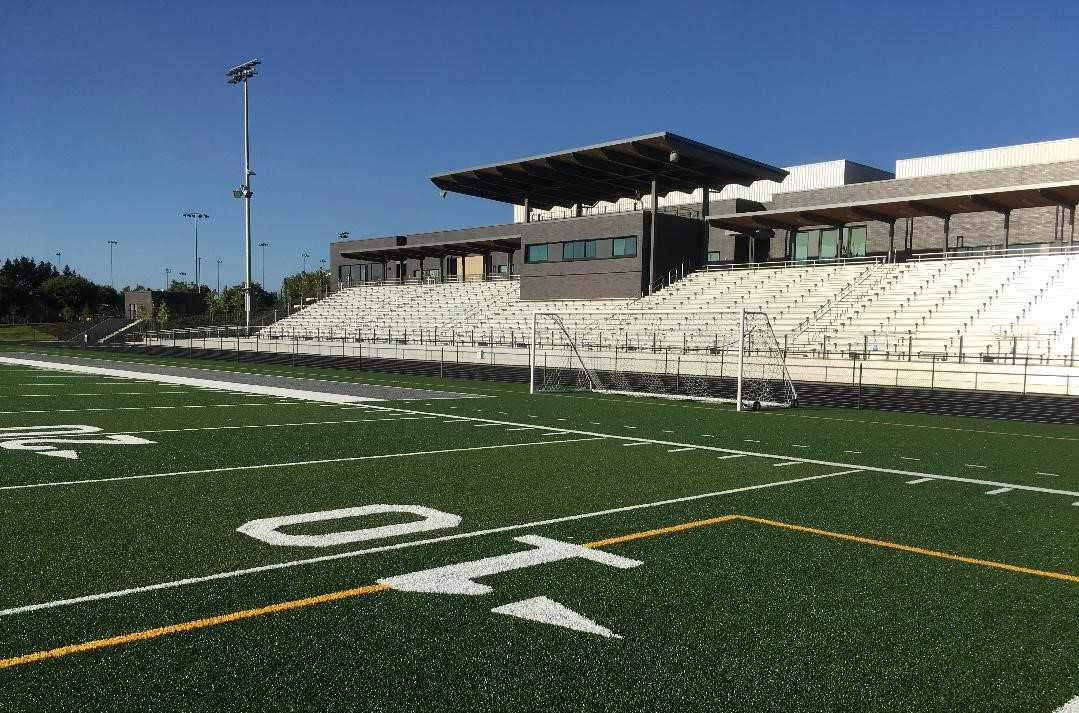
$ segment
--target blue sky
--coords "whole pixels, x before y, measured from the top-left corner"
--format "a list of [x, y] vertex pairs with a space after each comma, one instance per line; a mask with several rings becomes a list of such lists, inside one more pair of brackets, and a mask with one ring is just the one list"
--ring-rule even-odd
[[343, 229], [357, 237], [506, 222], [510, 207], [459, 195], [441, 201], [426, 177], [441, 171], [666, 129], [780, 166], [844, 157], [890, 169], [898, 157], [1079, 136], [1078, 51], [1079, 2], [904, 2], [506, 3], [48, 3], [6, 0], [0, 14], [0, 257], [24, 254], [51, 259], [57, 251], [83, 274], [107, 280], [105, 240], [116, 239], [116, 284], [162, 284], [165, 267], [193, 272], [191, 227], [179, 214], [198, 209], [212, 215], [201, 233], [207, 283], [214, 284], [217, 257], [225, 284], [242, 278], [242, 206], [230, 194], [241, 178], [241, 92], [224, 81], [223, 70], [256, 55], [265, 62], [251, 86], [255, 241], [268, 241], [267, 284], [300, 268], [302, 252], [325, 258], [328, 244]]

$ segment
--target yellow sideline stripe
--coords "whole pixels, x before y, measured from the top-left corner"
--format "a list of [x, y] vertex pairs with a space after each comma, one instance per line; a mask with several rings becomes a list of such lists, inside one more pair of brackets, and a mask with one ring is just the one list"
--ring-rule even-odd
[[1040, 577], [1060, 580], [1079, 584], [1079, 576], [1063, 573], [1043, 570], [987, 560], [972, 558], [955, 554], [842, 533], [738, 514], [735, 519], [779, 528], [865, 544], [954, 561]]
[[735, 514], [689, 522], [664, 528], [654, 529], [610, 538], [587, 543], [581, 546], [588, 548], [597, 548], [645, 538], [674, 533], [705, 526], [720, 524], [741, 518], [742, 516]]
[[[363, 586], [190, 621], [36, 652], [0, 660], [0, 669], [151, 639], [170, 634], [186, 632], [241, 620], [279, 613], [310, 606], [389, 590], [389, 586], [381, 583]], [[584, 543], [584, 547], [595, 548], [686, 531], [692, 529], [735, 521], [743, 521], [772, 527], [848, 541], [1039, 577], [1079, 583], [1079, 576], [979, 559], [886, 541], [739, 514], [730, 514]]]
[[0, 660], [0, 668], [6, 668], [48, 659], [59, 658], [70, 654], [81, 653], [128, 643], [156, 638], [170, 634], [186, 632], [232, 622], [291, 610], [383, 591], [390, 587], [383, 584], [375, 584], [304, 598], [274, 604], [176, 624], [35, 652], [20, 656]]

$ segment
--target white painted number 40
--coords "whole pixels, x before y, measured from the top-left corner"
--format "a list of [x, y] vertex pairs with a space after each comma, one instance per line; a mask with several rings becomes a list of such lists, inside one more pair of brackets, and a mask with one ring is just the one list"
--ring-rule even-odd
[[[289, 546], [324, 547], [456, 527], [462, 522], [459, 516], [422, 506], [377, 504], [365, 506], [254, 520], [242, 525], [237, 531], [272, 545]], [[516, 542], [531, 545], [530, 549], [383, 578], [379, 582], [399, 591], [441, 594], [474, 595], [491, 594], [493, 588], [474, 579], [564, 560], [578, 559], [621, 569], [637, 567], [641, 562], [594, 549], [535, 535], [514, 538]], [[622, 638], [608, 629], [544, 595], [495, 607], [490, 611], [610, 638]], [[420, 519], [401, 523], [314, 535], [289, 534], [279, 531], [282, 527], [347, 518], [387, 514], [418, 515]]]

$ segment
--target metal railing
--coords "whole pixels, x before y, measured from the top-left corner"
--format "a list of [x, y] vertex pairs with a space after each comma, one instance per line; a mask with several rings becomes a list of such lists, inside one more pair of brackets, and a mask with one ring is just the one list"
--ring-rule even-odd
[[[779, 357], [795, 382], [944, 389], [1079, 396], [1079, 369], [1064, 370], [1061, 365], [1039, 363], [1027, 357], [1012, 363], [980, 362], [967, 363], [936, 357], [910, 364], [897, 361], [873, 363], [858, 359], [797, 359], [795, 351], [778, 355], [775, 351], [749, 348], [744, 353], [746, 367], [774, 365]], [[413, 342], [344, 337], [306, 341], [298, 337], [268, 339], [256, 332], [249, 335], [234, 333], [244, 328], [219, 328], [219, 333], [198, 335], [191, 329], [186, 337], [156, 338], [143, 342], [147, 346], [243, 352], [293, 355], [298, 361], [304, 354], [356, 358], [360, 363], [369, 358], [525, 367], [529, 362], [528, 344], [519, 344]], [[685, 351], [668, 346], [651, 349], [626, 349], [616, 345], [605, 345], [599, 354], [580, 342], [573, 347], [596, 355], [588, 358], [606, 360], [639, 373], [679, 374], [685, 377], [720, 378], [732, 375], [738, 360], [738, 345]], [[561, 368], [571, 364], [566, 344], [542, 343], [536, 347], [536, 367]]]
[[998, 247], [978, 248], [968, 248], [960, 247], [943, 252], [917, 253], [909, 259], [914, 262], [933, 261], [945, 261], [969, 259], [1001, 258], [1010, 257], [1028, 257], [1062, 255], [1079, 255], [1079, 245], [1057, 245], [1041, 244], [1034, 246], [1010, 246], [1006, 249], [1002, 246]]

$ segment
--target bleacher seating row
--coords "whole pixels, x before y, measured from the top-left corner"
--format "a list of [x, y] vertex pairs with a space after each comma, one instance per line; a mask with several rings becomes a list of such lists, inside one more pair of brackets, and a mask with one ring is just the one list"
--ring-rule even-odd
[[[344, 289], [266, 328], [266, 336], [317, 338], [359, 338], [363, 340], [518, 345], [528, 344], [534, 312], [559, 312], [574, 331], [585, 335], [617, 333], [619, 340], [705, 348], [730, 326], [710, 323], [710, 313], [746, 309], [766, 312], [778, 339], [795, 352], [813, 353], [854, 351], [887, 354], [954, 354], [961, 349], [968, 354], [1069, 356], [1079, 332], [1079, 253], [884, 263], [868, 261], [819, 265], [697, 271], [651, 295], [635, 300], [602, 300], [522, 301], [517, 281], [365, 285]], [[623, 312], [623, 316], [596, 316], [605, 312]]]

